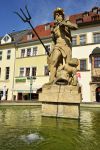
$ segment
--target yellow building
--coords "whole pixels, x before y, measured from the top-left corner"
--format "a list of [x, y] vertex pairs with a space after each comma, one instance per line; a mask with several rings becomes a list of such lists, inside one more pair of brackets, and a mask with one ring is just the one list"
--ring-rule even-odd
[[[29, 30], [29, 32], [25, 35], [24, 35], [19, 43], [17, 43], [16, 59], [15, 66], [15, 70], [14, 89], [14, 99], [17, 100], [29, 100], [33, 99], [33, 100], [38, 98], [38, 92], [43, 85], [49, 80], [49, 75], [47, 63], [47, 56], [46, 52], [44, 48], [33, 32]], [[36, 30], [38, 33], [47, 49], [50, 51], [51, 47], [51, 43], [50, 28], [50, 24], [45, 24], [47, 25], [41, 25], [36, 28]]]

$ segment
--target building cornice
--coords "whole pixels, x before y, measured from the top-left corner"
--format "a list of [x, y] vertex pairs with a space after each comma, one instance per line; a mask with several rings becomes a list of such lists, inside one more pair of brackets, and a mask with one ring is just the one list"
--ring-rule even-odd
[[100, 85], [100, 82], [92, 82], [91, 80], [90, 85], [92, 84], [96, 84]]
[[8, 44], [4, 44], [0, 45], [0, 49], [5, 49], [12, 48], [16, 48], [16, 44], [14, 43], [15, 44], [10, 43]]
[[29, 58], [29, 59], [33, 57], [34, 58], [35, 57], [39, 57], [43, 56], [47, 57], [47, 54], [42, 54], [40, 55], [31, 56], [21, 57], [16, 57], [16, 59], [25, 59]]
[[91, 45], [100, 45], [100, 43], [86, 43], [88, 44], [80, 45], [76, 45], [72, 46], [72, 48], [75, 47], [81, 47]]
[[100, 26], [100, 20], [96, 20], [98, 21], [85, 22], [80, 23], [78, 24], [79, 28], [79, 29], [84, 28], [91, 27], [89, 26], [93, 27], [97, 26], [95, 27]]
[[[19, 48], [20, 47], [32, 45], [36, 44], [34, 45], [39, 44], [41, 44], [39, 40], [37, 39], [35, 40], [29, 41], [17, 43], [17, 47]], [[47, 36], [49, 37], [41, 38], [42, 41], [46, 43], [47, 42], [51, 42], [52, 40], [51, 36]]]

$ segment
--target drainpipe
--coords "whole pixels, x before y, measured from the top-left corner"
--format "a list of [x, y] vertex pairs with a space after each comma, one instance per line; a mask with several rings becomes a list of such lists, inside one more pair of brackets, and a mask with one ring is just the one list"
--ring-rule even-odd
[[36, 78], [35, 76], [30, 76], [30, 102], [32, 99], [32, 90], [33, 80], [37, 79]]

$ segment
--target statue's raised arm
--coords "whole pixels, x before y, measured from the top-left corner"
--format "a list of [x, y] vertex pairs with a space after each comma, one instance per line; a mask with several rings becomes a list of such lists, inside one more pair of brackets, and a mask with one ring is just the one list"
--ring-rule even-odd
[[77, 24], [70, 22], [70, 20], [66, 20], [68, 19], [64, 20], [60, 23], [60, 25], [65, 26], [71, 29], [71, 30], [75, 30], [78, 29], [78, 28]]

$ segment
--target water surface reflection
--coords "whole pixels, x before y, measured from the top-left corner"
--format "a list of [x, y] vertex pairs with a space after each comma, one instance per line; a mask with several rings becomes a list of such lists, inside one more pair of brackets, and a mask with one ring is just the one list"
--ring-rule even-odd
[[99, 124], [100, 120], [100, 110], [96, 108], [97, 109], [82, 109], [81, 112], [81, 116], [80, 120], [63, 119], [49, 118], [45, 117], [41, 117], [41, 108], [37, 107], [30, 106], [10, 106], [8, 107], [4, 106], [0, 106], [0, 150], [30, 150], [85, 150], [99, 150], [100, 144], [100, 128]]

